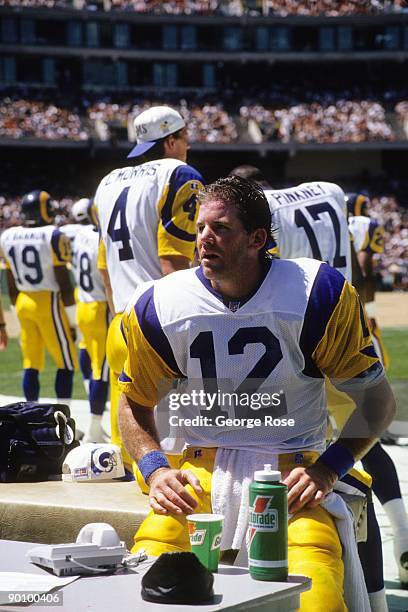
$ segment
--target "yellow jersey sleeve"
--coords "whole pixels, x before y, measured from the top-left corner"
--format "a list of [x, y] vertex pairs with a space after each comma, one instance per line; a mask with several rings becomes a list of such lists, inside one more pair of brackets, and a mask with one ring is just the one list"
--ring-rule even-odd
[[383, 253], [384, 249], [385, 232], [383, 226], [379, 225], [375, 220], [370, 220], [370, 222], [361, 250], [370, 253], [375, 254], [373, 253], [379, 254]]
[[100, 238], [98, 247], [97, 262], [97, 268], [100, 270], [107, 270], [106, 249], [105, 243], [104, 242], [102, 238]]
[[122, 318], [122, 331], [127, 343], [127, 355], [123, 370], [119, 378], [119, 389], [136, 403], [152, 409], [171, 387], [174, 380], [183, 376], [179, 369], [170, 345], [158, 319], [154, 303], [154, 289], [152, 285], [146, 292], [141, 295], [133, 308], [126, 311]]
[[338, 271], [325, 264], [321, 264], [310, 294], [299, 344], [305, 359], [304, 374], [314, 377], [325, 375], [334, 382], [336, 386], [356, 378], [365, 380], [365, 384], [372, 378], [378, 378], [382, 373], [382, 368], [373, 346], [367, 320], [356, 290]]
[[159, 257], [179, 255], [187, 257], [191, 261], [193, 261], [196, 236], [196, 221], [198, 213], [198, 205], [197, 196], [203, 185], [203, 180], [200, 174], [193, 168], [187, 165], [180, 165], [173, 172], [158, 205], [160, 218], [157, 235], [158, 241], [158, 253]]
[[329, 320], [324, 334], [314, 352], [313, 356], [318, 367], [323, 372], [331, 379], [346, 381], [359, 375], [370, 368], [379, 361], [373, 346], [368, 326], [368, 322], [357, 293], [353, 286], [346, 281], [337, 304]]
[[67, 235], [63, 234], [59, 229], [55, 229], [51, 237], [51, 242], [52, 262], [54, 267], [65, 265], [72, 262], [72, 252], [71, 243]]

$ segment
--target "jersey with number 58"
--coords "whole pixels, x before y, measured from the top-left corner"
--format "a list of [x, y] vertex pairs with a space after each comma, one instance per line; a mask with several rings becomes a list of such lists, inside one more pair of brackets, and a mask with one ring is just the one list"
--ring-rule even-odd
[[87, 226], [80, 226], [74, 240], [73, 247], [74, 255], [76, 263], [75, 272], [75, 278], [78, 289], [78, 298], [80, 302], [88, 303], [93, 302], [106, 302], [106, 296], [103, 281], [100, 272], [97, 267], [97, 263], [99, 240], [98, 232], [92, 224]]
[[344, 192], [337, 184], [326, 182], [311, 182], [301, 184], [295, 187], [279, 190], [266, 190], [265, 194], [268, 200], [271, 211], [277, 245], [280, 256], [285, 259], [290, 258], [308, 257], [326, 262], [340, 271], [347, 280], [351, 281], [351, 262], [350, 241], [347, 218], [347, 209]]
[[49, 291], [58, 292], [60, 289], [55, 277], [54, 267], [64, 265], [71, 260], [71, 248], [69, 238], [53, 225], [32, 228], [14, 227], [5, 230], [1, 237], [1, 246], [9, 266], [13, 274], [18, 290], [26, 292]]
[[161, 277], [160, 257], [181, 255], [193, 260], [195, 246], [197, 206], [196, 196], [203, 183], [201, 175], [192, 167], [178, 160], [166, 158], [147, 162], [138, 166], [118, 169], [113, 171], [102, 180], [95, 195], [95, 201], [98, 217], [101, 237], [98, 260], [98, 268], [108, 270], [111, 282], [115, 312], [122, 312], [136, 287], [146, 281], [157, 279]]

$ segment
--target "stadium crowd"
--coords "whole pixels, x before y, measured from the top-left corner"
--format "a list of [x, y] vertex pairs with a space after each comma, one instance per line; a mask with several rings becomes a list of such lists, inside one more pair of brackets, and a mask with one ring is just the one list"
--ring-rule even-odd
[[[187, 121], [190, 142], [204, 142], [225, 144], [242, 141], [258, 143], [272, 141], [310, 143], [362, 142], [376, 140], [391, 141], [397, 138], [387, 119], [385, 108], [380, 102], [368, 99], [338, 99], [327, 97], [319, 101], [293, 103], [287, 106], [262, 104], [244, 100], [240, 106], [235, 103], [235, 111], [227, 109], [226, 105], [209, 100], [193, 101], [179, 100], [175, 105]], [[92, 103], [84, 100], [69, 107], [43, 101], [4, 97], [0, 112], [0, 137], [14, 138], [31, 137], [49, 140], [66, 139], [81, 141], [94, 137], [100, 140], [109, 140], [110, 128], [121, 127], [127, 129], [128, 140], [134, 141], [135, 137], [132, 127], [134, 116], [153, 103], [148, 99], [136, 104], [112, 102], [108, 99]], [[407, 131], [407, 100], [401, 100], [395, 106], [395, 111]]]
[[68, 8], [94, 10], [123, 10], [149, 14], [192, 15], [206, 15], [217, 14], [231, 16], [256, 15], [276, 15], [284, 17], [289, 15], [310, 16], [324, 15], [333, 17], [345, 15], [366, 14], [374, 14], [384, 12], [400, 11], [407, 8], [405, 0], [342, 0], [338, 2], [330, 0], [188, 0], [36, 0], [0, 0], [0, 6], [10, 6], [48, 8]]
[[31, 137], [48, 140], [59, 140], [63, 139], [76, 140], [85, 140], [89, 137], [82, 126], [80, 116], [70, 109], [58, 107], [54, 104], [48, 104], [42, 101], [35, 101], [22, 99], [18, 100], [7, 97], [2, 100], [0, 111], [0, 137], [5, 137], [17, 139]]

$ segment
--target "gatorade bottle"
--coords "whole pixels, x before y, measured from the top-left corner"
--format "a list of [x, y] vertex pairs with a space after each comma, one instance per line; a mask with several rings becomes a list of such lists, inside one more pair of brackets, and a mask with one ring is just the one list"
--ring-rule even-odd
[[288, 531], [287, 486], [280, 482], [281, 476], [280, 471], [273, 471], [270, 464], [266, 464], [263, 470], [255, 471], [254, 479], [249, 488], [249, 522], [247, 536], [249, 564], [249, 569], [251, 577], [257, 580], [272, 581], [286, 581], [288, 574]]

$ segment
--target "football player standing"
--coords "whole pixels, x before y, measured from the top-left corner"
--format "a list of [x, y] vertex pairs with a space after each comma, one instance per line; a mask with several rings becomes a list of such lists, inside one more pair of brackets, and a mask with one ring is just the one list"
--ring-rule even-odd
[[197, 201], [196, 196], [203, 183], [201, 175], [196, 169], [186, 163], [188, 147], [187, 127], [181, 115], [175, 110], [167, 106], [155, 106], [141, 113], [134, 121], [137, 143], [127, 157], [137, 160], [138, 164], [114, 170], [102, 179], [96, 192], [95, 201], [100, 231], [100, 241], [98, 265], [105, 283], [108, 301], [114, 317], [109, 329], [107, 343], [107, 356], [110, 369], [111, 395], [111, 419], [112, 441], [121, 446], [126, 466], [130, 467], [131, 461], [122, 444], [117, 421], [117, 412], [119, 393], [117, 381], [126, 356], [126, 345], [120, 329], [121, 316], [135, 289], [143, 282], [156, 279], [181, 269], [188, 268], [194, 256], [196, 232]]
[[11, 303], [16, 306], [16, 313], [21, 325], [21, 346], [23, 357], [23, 391], [27, 400], [38, 400], [40, 393], [39, 373], [44, 367], [44, 348], [48, 350], [56, 365], [55, 390], [56, 396], [61, 402], [69, 404], [72, 393], [73, 375], [77, 367], [77, 358], [71, 330], [75, 325], [75, 311], [73, 290], [66, 265], [71, 259], [70, 241], [53, 223], [55, 207], [48, 192], [41, 190], [36, 190], [24, 195], [21, 204], [22, 226], [10, 228], [4, 231], [1, 237], [1, 246], [7, 261], [7, 280]]

